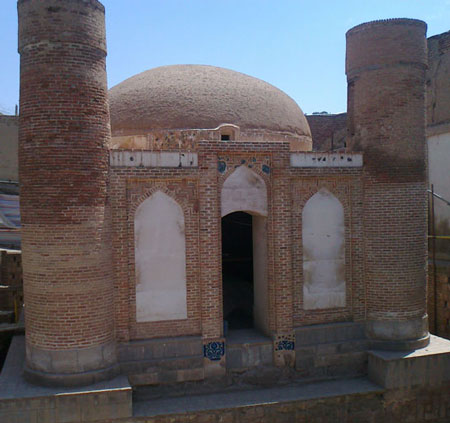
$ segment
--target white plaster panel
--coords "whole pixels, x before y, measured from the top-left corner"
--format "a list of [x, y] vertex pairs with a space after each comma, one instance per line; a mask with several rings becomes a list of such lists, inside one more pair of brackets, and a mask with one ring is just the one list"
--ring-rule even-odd
[[226, 180], [223, 186], [221, 196], [221, 217], [237, 211], [242, 211], [263, 216], [267, 216], [267, 192], [265, 182], [260, 176], [249, 169], [245, 166], [239, 166]]
[[318, 309], [340, 307], [345, 307], [345, 237], [344, 214], [343, 208], [339, 200], [326, 190], [322, 189], [305, 204], [302, 216], [303, 266], [303, 296], [305, 309]]
[[290, 158], [290, 165], [294, 167], [362, 167], [363, 163], [363, 155], [360, 153], [325, 153], [308, 152], [304, 153], [291, 153]]
[[182, 208], [171, 198], [162, 192], [158, 191], [139, 206], [135, 215], [135, 258], [136, 280], [136, 322], [144, 322], [181, 319], [187, 319], [186, 284], [186, 258], [184, 217]]
[[[442, 134], [428, 137], [427, 142], [428, 146], [429, 174], [429, 185], [433, 184], [435, 192], [450, 202], [450, 133], [444, 133]], [[435, 209], [435, 216], [438, 225], [443, 224], [450, 227], [450, 207], [442, 201], [436, 198], [435, 199], [434, 203]], [[440, 235], [448, 235], [447, 233], [443, 233]]]
[[162, 152], [118, 150], [110, 150], [110, 165], [114, 167], [183, 167], [181, 168], [197, 167], [198, 163], [198, 157], [197, 153], [185, 152]]

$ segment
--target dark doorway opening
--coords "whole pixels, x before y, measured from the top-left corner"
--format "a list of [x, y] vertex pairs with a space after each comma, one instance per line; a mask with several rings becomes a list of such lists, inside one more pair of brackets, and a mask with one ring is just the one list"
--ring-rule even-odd
[[244, 329], [254, 328], [253, 308], [254, 300], [253, 264], [252, 216], [244, 212], [234, 212], [222, 218], [222, 265], [223, 299], [224, 330], [226, 335], [227, 330]]

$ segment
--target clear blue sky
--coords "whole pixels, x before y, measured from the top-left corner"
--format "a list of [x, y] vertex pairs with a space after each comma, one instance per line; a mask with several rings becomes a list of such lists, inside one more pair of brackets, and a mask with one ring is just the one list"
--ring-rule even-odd
[[[420, 18], [428, 23], [428, 37], [450, 30], [450, 0], [323, 0], [319, 1], [289, 0], [103, 0], [106, 9], [108, 52], [108, 82], [110, 87], [135, 74], [154, 67], [171, 64], [207, 64], [229, 68], [260, 78], [280, 88], [297, 101], [305, 113], [320, 111], [338, 113], [346, 110], [346, 82], [344, 70], [345, 50], [345, 32], [355, 25], [372, 20], [397, 17]], [[19, 57], [17, 53], [17, 17], [15, 0], [1, 0], [0, 19], [0, 113], [12, 113], [19, 96]]]

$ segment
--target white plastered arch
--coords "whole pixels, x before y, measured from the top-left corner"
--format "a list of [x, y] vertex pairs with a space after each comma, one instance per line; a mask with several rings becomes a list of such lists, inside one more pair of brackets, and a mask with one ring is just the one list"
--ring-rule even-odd
[[183, 210], [177, 202], [162, 191], [157, 191], [137, 207], [134, 220], [135, 246], [136, 296], [136, 322], [144, 322], [187, 319], [186, 268], [185, 227]]
[[225, 181], [222, 188], [221, 199], [221, 217], [234, 212], [241, 211], [266, 217], [268, 213], [267, 196], [267, 192], [266, 185], [263, 178], [251, 170], [246, 166], [242, 165], [235, 169], [234, 171]]
[[345, 257], [345, 233], [344, 210], [340, 201], [326, 189], [322, 188], [308, 200], [304, 207], [302, 215], [303, 268], [303, 299], [304, 309], [321, 309], [341, 307], [346, 306]]

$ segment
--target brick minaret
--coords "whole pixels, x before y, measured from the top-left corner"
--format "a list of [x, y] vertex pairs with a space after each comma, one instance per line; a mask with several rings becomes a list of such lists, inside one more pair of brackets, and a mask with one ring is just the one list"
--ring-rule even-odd
[[19, 52], [21, 56], [20, 133], [19, 165], [20, 169], [22, 236], [26, 322], [26, 375], [40, 383], [84, 384], [109, 377], [116, 372], [116, 356], [114, 334], [112, 271], [110, 243], [109, 212], [107, 202], [108, 160], [107, 143], [110, 137], [110, 131], [105, 64], [106, 51], [105, 36], [104, 7], [97, 0], [18, 0], [19, 29]]
[[427, 65], [426, 42], [426, 23], [406, 18], [372, 22], [355, 27], [347, 33], [346, 71], [348, 80], [348, 148], [352, 151], [364, 151], [364, 251], [365, 257], [364, 280], [367, 298], [367, 334], [380, 347], [403, 349], [427, 344], [429, 335], [426, 312], [426, 285], [425, 270], [426, 248], [426, 172], [425, 115], [425, 74]]

